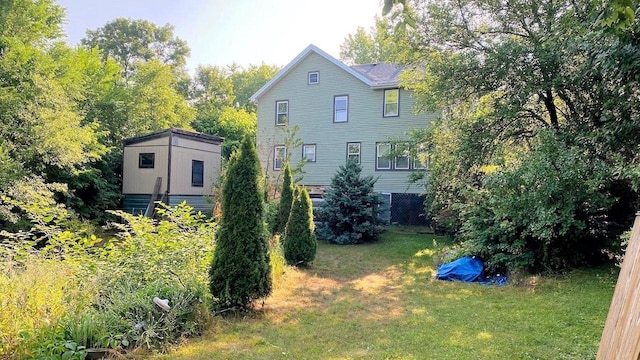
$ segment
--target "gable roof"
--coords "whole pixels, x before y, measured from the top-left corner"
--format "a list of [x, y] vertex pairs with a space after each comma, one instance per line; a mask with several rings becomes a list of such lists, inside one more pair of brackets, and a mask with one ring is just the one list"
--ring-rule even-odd
[[288, 73], [312, 53], [319, 55], [372, 88], [376, 88], [394, 86], [398, 86], [399, 82], [399, 75], [403, 68], [393, 64], [384, 63], [348, 66], [312, 44], [311, 44], [299, 54], [288, 64], [284, 67], [268, 82], [249, 98], [252, 102], [256, 102], [260, 97], [275, 85]]
[[139, 143], [162, 137], [168, 136], [170, 134], [178, 135], [177, 136], [194, 140], [206, 143], [215, 144], [217, 145], [223, 142], [224, 138], [216, 136], [172, 127], [168, 129], [163, 130], [123, 140], [123, 145], [125, 146]]

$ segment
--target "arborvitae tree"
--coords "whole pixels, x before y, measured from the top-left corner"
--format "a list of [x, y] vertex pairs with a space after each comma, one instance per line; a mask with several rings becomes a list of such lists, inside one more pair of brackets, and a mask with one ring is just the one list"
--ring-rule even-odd
[[239, 153], [235, 154], [230, 161], [223, 187], [222, 198], [222, 215], [217, 236], [217, 244], [209, 275], [211, 292], [219, 309], [235, 308], [244, 309], [250, 308], [254, 300], [268, 296], [271, 291], [270, 265], [268, 251], [268, 246], [263, 227], [263, 201], [260, 190], [258, 179], [261, 172], [257, 153], [251, 138], [247, 136], [243, 141]]
[[377, 215], [378, 208], [382, 203], [380, 196], [374, 192], [374, 185], [376, 181], [372, 176], [360, 177], [361, 167], [356, 161], [349, 161], [346, 165], [341, 166], [332, 180], [331, 185], [325, 196], [325, 205], [319, 211], [321, 217], [324, 221], [319, 228], [319, 236], [337, 244], [352, 244], [375, 240], [378, 234], [377, 226], [380, 222]]
[[292, 181], [292, 176], [290, 167], [288, 163], [285, 163], [284, 168], [283, 184], [280, 196], [280, 200], [277, 214], [273, 230], [274, 235], [275, 233], [283, 234], [285, 230], [286, 225], [290, 215], [293, 198], [293, 194], [294, 188]]
[[296, 189], [291, 209], [284, 236], [284, 255], [288, 264], [297, 266], [301, 265], [305, 265], [312, 261], [315, 257], [317, 249], [317, 240], [314, 232], [315, 228], [313, 220], [312, 207], [311, 200], [306, 189]]

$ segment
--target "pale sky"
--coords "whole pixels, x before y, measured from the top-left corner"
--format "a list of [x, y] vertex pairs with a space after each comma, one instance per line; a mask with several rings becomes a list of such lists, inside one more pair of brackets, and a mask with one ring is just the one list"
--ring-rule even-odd
[[338, 59], [340, 44], [360, 26], [368, 30], [375, 24], [374, 16], [381, 14], [381, 0], [170, 0], [58, 0], [57, 3], [67, 9], [65, 30], [67, 34], [67, 43], [75, 46], [85, 35], [87, 29], [94, 30], [119, 17], [135, 19], [146, 19], [160, 26], [169, 23], [175, 27], [174, 34], [187, 42], [192, 54], [186, 63], [191, 72], [197, 65], [228, 65], [234, 62], [243, 66], [264, 64], [284, 66], [311, 43]]

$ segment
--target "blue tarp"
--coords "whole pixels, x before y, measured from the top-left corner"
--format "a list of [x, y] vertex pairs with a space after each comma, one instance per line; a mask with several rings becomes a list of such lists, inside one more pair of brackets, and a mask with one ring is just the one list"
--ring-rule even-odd
[[484, 273], [483, 275], [484, 266], [483, 262], [476, 257], [463, 257], [451, 262], [440, 266], [437, 271], [436, 278], [442, 280], [456, 281], [471, 282], [484, 280]]
[[436, 278], [440, 280], [471, 282], [477, 282], [488, 285], [492, 284], [501, 286], [506, 285], [508, 280], [506, 276], [501, 276], [499, 275], [488, 278], [484, 277], [484, 263], [478, 257], [472, 256], [474, 257], [463, 257], [449, 263], [439, 266], [437, 271]]

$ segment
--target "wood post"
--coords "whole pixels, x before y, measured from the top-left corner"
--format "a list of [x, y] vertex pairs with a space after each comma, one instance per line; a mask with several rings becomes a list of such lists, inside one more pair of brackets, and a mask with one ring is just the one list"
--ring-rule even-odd
[[597, 360], [638, 360], [640, 353], [640, 211], [636, 217], [617, 282], [597, 354]]

